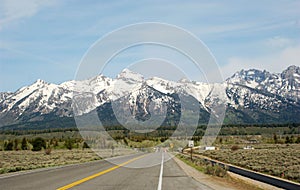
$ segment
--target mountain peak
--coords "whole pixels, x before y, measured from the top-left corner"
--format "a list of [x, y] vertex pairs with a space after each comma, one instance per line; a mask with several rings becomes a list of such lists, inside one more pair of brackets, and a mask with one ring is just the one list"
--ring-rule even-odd
[[47, 82], [41, 79], [37, 79], [34, 83], [35, 84], [46, 84]]
[[[39, 79], [35, 83], [24, 87], [13, 93], [0, 93], [0, 127], [5, 125], [9, 126], [26, 122], [39, 121], [46, 118], [48, 122], [54, 119], [74, 116], [74, 111], [72, 106], [73, 92], [78, 92], [71, 87], [76, 85], [85, 92], [92, 92], [92, 96], [85, 96], [89, 94], [83, 94], [82, 100], [78, 106], [83, 107], [75, 111], [79, 114], [87, 114], [96, 109], [99, 114], [108, 124], [113, 123], [118, 123], [110, 112], [112, 108], [109, 108], [107, 103], [115, 102], [119, 105], [129, 106], [132, 115], [127, 115], [130, 116], [144, 118], [150, 114], [150, 108], [158, 112], [154, 112], [162, 115], [165, 105], [168, 113], [180, 116], [181, 107], [179, 102], [183, 100], [185, 105], [184, 109], [188, 109], [192, 108], [193, 114], [199, 108], [205, 112], [201, 120], [206, 121], [206, 117], [212, 108], [220, 104], [227, 105], [231, 112], [227, 119], [230, 122], [254, 123], [273, 122], [291, 122], [298, 123], [300, 110], [299, 103], [300, 98], [299, 93], [300, 80], [299, 67], [295, 66], [290, 66], [280, 74], [253, 69], [238, 71], [231, 78], [227, 79], [228, 83], [217, 84], [195, 82], [195, 81], [188, 82], [187, 79], [182, 79], [178, 82], [168, 80], [155, 77], [146, 80], [142, 75], [125, 68], [117, 78], [113, 79], [100, 75], [94, 78], [81, 81], [71, 81], [58, 85], [52, 84]], [[195, 101], [199, 102], [199, 107], [197, 105]], [[185, 99], [180, 100], [181, 96]]]
[[40, 79], [36, 80], [32, 85], [29, 85], [35, 88], [36, 87], [40, 88], [44, 86], [50, 84], [45, 81]]
[[295, 73], [300, 74], [300, 67], [295, 65], [292, 65], [290, 66], [281, 73], [289, 73], [294, 74]]
[[300, 68], [300, 67], [295, 65], [293, 65], [289, 66], [286, 70], [299, 70]]
[[130, 79], [128, 80], [139, 81], [143, 81], [144, 79], [143, 75], [140, 74], [130, 70], [126, 68], [124, 69], [123, 69], [121, 73], [117, 75], [117, 79], [127, 80]]
[[227, 82], [232, 83], [236, 83], [243, 84], [255, 82], [256, 83], [260, 83], [266, 79], [267, 77], [271, 75], [270, 73], [264, 70], [264, 71], [259, 70], [255, 69], [250, 69], [246, 70], [242, 69], [242, 70], [237, 72], [232, 76], [226, 80]]
[[295, 84], [295, 82], [299, 84], [300, 82], [300, 67], [293, 65], [291, 66], [290, 66], [285, 70], [281, 73], [281, 77], [284, 79], [285, 79], [289, 80], [292, 85], [294, 86]]
[[182, 78], [177, 82], [182, 83], [190, 83], [191, 82], [188, 78], [184, 77]]

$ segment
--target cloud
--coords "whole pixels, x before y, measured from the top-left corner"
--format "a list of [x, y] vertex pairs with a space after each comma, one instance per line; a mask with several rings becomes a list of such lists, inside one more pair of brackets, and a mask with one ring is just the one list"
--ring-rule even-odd
[[292, 65], [296, 65], [300, 66], [300, 45], [296, 45], [298, 46], [292, 46], [285, 48], [277, 53], [259, 57], [254, 58], [234, 57], [229, 58], [228, 62], [229, 63], [222, 67], [221, 66], [221, 70], [223, 74], [226, 78], [231, 76], [233, 73], [242, 69], [255, 69], [266, 70], [272, 72], [277, 72], [277, 73], [281, 72], [289, 66]]
[[271, 47], [280, 48], [289, 46], [294, 42], [291, 39], [282, 37], [281, 36], [277, 36], [272, 38], [271, 38], [266, 41], [266, 45]]
[[0, 24], [2, 27], [14, 21], [17, 21], [21, 19], [28, 18], [33, 16], [37, 13], [43, 8], [55, 5], [57, 1], [45, 0], [28, 0], [24, 1], [14, 0], [3, 0], [1, 1], [0, 2], [1, 6], [0, 11], [2, 12], [0, 16]]

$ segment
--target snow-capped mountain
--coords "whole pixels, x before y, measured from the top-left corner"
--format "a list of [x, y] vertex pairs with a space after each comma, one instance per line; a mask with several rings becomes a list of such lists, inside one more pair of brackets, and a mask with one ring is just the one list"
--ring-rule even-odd
[[6, 98], [12, 94], [12, 92], [3, 92], [1, 93], [0, 91], [0, 102], [1, 102], [6, 99]]
[[[115, 106], [122, 109], [118, 110], [125, 113], [125, 108], [130, 114], [125, 116], [130, 118], [145, 121], [150, 117], [152, 111], [156, 114], [163, 116], [167, 113], [167, 118], [164, 124], [174, 125], [180, 116], [182, 109], [188, 109], [192, 112], [196, 112], [195, 107], [196, 102], [198, 111], [201, 110], [199, 122], [204, 123], [208, 121], [209, 114], [213, 107], [219, 104], [227, 104], [227, 109], [225, 122], [234, 124], [241, 123], [259, 123], [300, 122], [299, 114], [300, 110], [299, 94], [300, 70], [299, 66], [290, 66], [281, 73], [273, 73], [252, 69], [239, 71], [222, 83], [211, 84], [193, 81], [189, 81], [185, 79], [175, 82], [155, 77], [146, 79], [141, 75], [126, 69], [121, 72], [115, 79], [100, 75], [93, 78], [81, 81], [68, 81], [58, 85], [39, 80], [31, 85], [22, 88], [13, 93], [0, 93], [0, 126], [28, 126], [27, 123], [48, 121], [48, 127], [52, 127], [53, 121], [58, 128], [61, 125], [74, 125], [72, 118], [74, 114], [79, 115], [87, 114], [93, 110], [97, 110], [100, 118], [105, 124], [115, 123], [116, 117], [111, 109]], [[92, 94], [88, 101], [83, 101], [86, 105], [75, 105], [72, 110], [72, 98], [79, 98], [81, 93]], [[185, 99], [186, 106], [184, 108], [180, 102], [180, 97]], [[81, 108], [76, 110], [76, 106]], [[57, 123], [58, 119], [61, 123]]]
[[296, 66], [290, 66], [285, 70], [281, 73], [270, 73], [266, 71], [262, 71], [253, 69], [247, 70], [243, 70], [235, 74], [226, 81], [231, 84], [243, 85], [250, 88], [260, 90], [263, 92], [274, 94], [289, 99], [296, 101], [300, 98], [300, 92], [299, 94], [300, 87], [299, 82], [300, 84], [300, 68]]

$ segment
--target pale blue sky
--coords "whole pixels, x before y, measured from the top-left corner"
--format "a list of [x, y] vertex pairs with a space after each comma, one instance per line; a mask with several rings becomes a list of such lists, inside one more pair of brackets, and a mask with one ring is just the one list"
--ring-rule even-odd
[[[85, 1], [67, 0], [63, 1], [57, 0], [0, 0], [0, 91], [14, 91], [21, 87], [32, 83], [39, 78], [57, 84], [74, 78], [77, 67], [82, 57], [89, 47], [97, 40], [113, 30], [126, 25], [141, 22], [162, 22], [178, 26], [187, 30], [194, 34], [206, 44], [216, 58], [225, 78], [243, 68], [253, 68], [264, 69], [274, 72], [279, 72], [291, 64], [300, 65], [300, 1], [217, 1], [131, 1]], [[121, 68], [117, 68], [106, 74], [114, 76]], [[126, 55], [123, 62], [131, 60]]]

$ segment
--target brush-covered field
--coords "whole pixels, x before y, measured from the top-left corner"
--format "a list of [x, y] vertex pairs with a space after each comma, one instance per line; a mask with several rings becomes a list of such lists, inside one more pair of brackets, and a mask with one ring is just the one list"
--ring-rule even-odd
[[56, 166], [81, 163], [97, 160], [104, 158], [108, 158], [113, 156], [117, 156], [135, 153], [135, 150], [121, 149], [115, 148], [112, 154], [112, 149], [104, 149], [96, 151], [95, 152], [90, 149], [75, 149], [69, 150], [65, 149], [55, 150], [51, 150], [51, 153], [47, 152], [47, 150], [37, 151], [26, 150], [12, 151], [0, 151], [0, 174], [19, 171]]
[[0, 151], [0, 173], [5, 173], [18, 171], [25, 170], [55, 166], [85, 162], [102, 159], [96, 154], [90, 150], [76, 150], [51, 150], [51, 154], [47, 154], [43, 151], [32, 151], [28, 150], [12, 151]]
[[231, 164], [250, 169], [256, 171], [280, 177], [298, 182], [300, 182], [300, 144], [261, 144], [253, 145], [254, 149], [246, 150], [243, 149], [243, 145], [230, 145], [232, 147], [237, 146], [233, 149], [230, 149], [229, 146], [224, 146], [219, 150], [210, 151], [206, 151], [202, 153], [205, 156], [221, 161]]

